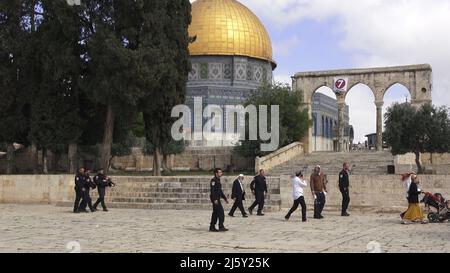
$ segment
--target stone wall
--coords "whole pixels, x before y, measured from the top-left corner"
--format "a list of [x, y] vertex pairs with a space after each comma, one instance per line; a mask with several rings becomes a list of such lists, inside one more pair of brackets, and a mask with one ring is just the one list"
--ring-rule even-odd
[[0, 176], [0, 203], [17, 203], [32, 204], [36, 203], [43, 204], [55, 204], [58, 202], [73, 201], [74, 191], [74, 175], [14, 175], [8, 176], [4, 176]]
[[[426, 153], [420, 155], [420, 159], [424, 168], [427, 173], [439, 174], [444, 175], [450, 174], [450, 153], [440, 154], [432, 154]], [[417, 170], [415, 159], [415, 155], [412, 153], [408, 153], [408, 154], [396, 156], [395, 161], [396, 172], [398, 174]]]
[[[254, 165], [254, 159], [241, 157], [233, 154], [231, 147], [207, 148], [202, 147], [200, 148], [186, 148], [185, 152], [179, 155], [171, 155], [168, 161], [168, 167], [176, 171], [210, 171], [217, 167], [231, 171], [253, 171]], [[153, 166], [153, 156], [143, 155], [139, 148], [133, 148], [132, 154], [127, 156], [115, 157], [112, 161], [112, 165], [113, 169], [125, 171], [151, 171]], [[15, 154], [15, 173], [33, 173], [32, 160], [32, 154], [29, 148], [25, 148], [17, 151]], [[68, 168], [67, 154], [59, 155], [59, 159], [55, 160], [55, 156], [49, 151], [48, 156], [49, 167], [53, 171], [66, 171]], [[83, 154], [79, 154], [79, 160], [78, 165], [92, 169], [96, 169], [99, 163], [99, 158], [89, 155]], [[6, 173], [6, 154], [0, 157], [0, 174]], [[38, 152], [38, 167], [42, 170], [42, 152]]]
[[[203, 147], [201, 148], [187, 148], [183, 154], [170, 156], [168, 163], [168, 167], [176, 171], [210, 171], [217, 167], [230, 171], [234, 170], [238, 171], [245, 170], [253, 170], [254, 160], [237, 156], [232, 153], [232, 148], [209, 148]], [[130, 171], [148, 171], [152, 170], [153, 164], [153, 156], [142, 155], [140, 152], [135, 152], [131, 155], [122, 157], [117, 157], [113, 159], [112, 164], [113, 168], [116, 169]]]
[[[74, 180], [72, 175], [19, 175], [15, 176], [0, 176], [0, 203], [19, 203], [30, 204], [39, 203], [50, 204], [65, 203], [69, 205], [73, 202], [74, 190], [73, 191]], [[398, 175], [380, 175], [376, 176], [364, 175], [350, 176], [350, 193], [351, 199], [350, 212], [355, 209], [368, 209], [378, 211], [402, 211], [407, 205], [404, 186]], [[191, 183], [189, 187], [195, 184], [202, 190], [208, 185], [210, 177], [202, 176], [200, 177], [112, 177], [118, 184], [117, 190], [122, 190], [129, 188], [142, 187], [142, 183], [156, 183], [157, 187], [163, 188], [172, 183], [178, 185], [182, 188], [183, 183]], [[275, 177], [268, 178], [271, 197], [272, 206], [280, 206], [284, 209], [288, 209], [293, 204], [290, 177], [284, 176], [279, 179]], [[421, 188], [425, 191], [442, 193], [445, 197], [450, 198], [450, 175], [422, 175], [421, 180]], [[338, 176], [329, 176], [327, 201], [326, 209], [340, 209], [341, 195], [338, 189]], [[231, 194], [231, 187], [234, 177], [223, 178], [225, 194]], [[310, 212], [313, 208], [313, 201], [308, 187], [305, 197]], [[247, 177], [244, 184], [250, 194], [248, 187], [251, 178]], [[121, 193], [120, 196], [133, 195], [132, 189], [129, 193]], [[246, 206], [250, 205], [251, 199], [246, 201]], [[207, 204], [202, 208], [209, 208]]]
[[300, 155], [304, 153], [303, 144], [299, 142], [295, 142], [276, 151], [264, 157], [257, 157], [255, 160], [255, 173], [259, 173], [259, 170], [264, 169], [267, 171], [272, 169], [282, 164], [287, 162]]
[[[107, 190], [106, 201], [109, 207], [118, 208], [151, 209], [182, 209], [186, 210], [205, 209], [211, 209], [210, 196], [210, 176], [183, 177], [157, 177], [115, 176], [111, 178], [117, 186]], [[0, 176], [0, 203], [31, 204], [48, 204], [65, 206], [69, 207], [73, 206], [74, 196], [74, 175], [20, 175], [18, 176]], [[280, 177], [272, 177], [267, 179], [269, 193], [266, 202], [266, 211], [279, 211], [281, 207], [280, 188]], [[224, 193], [230, 198], [232, 186], [236, 177], [222, 177], [222, 186]], [[244, 186], [247, 193], [245, 205], [249, 206], [254, 200], [249, 187], [250, 183], [250, 177]], [[233, 206], [231, 199], [229, 204], [223, 204], [227, 211]], [[92, 199], [96, 200], [97, 190], [91, 191]]]

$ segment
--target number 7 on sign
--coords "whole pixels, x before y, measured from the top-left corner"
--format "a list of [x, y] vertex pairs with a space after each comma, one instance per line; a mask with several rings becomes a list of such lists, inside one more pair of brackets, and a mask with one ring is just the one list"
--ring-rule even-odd
[[334, 91], [337, 92], [346, 92], [348, 87], [348, 79], [346, 78], [335, 78], [334, 83]]

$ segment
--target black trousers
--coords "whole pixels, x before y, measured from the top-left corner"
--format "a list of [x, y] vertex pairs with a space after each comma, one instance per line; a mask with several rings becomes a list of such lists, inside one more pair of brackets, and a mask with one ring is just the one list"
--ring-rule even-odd
[[217, 204], [214, 204], [214, 202], [212, 202], [213, 207], [213, 211], [212, 213], [210, 227], [215, 227], [216, 223], [217, 225], [217, 220], [219, 223], [219, 228], [223, 228], [224, 226], [225, 215], [224, 214], [224, 210], [220, 200], [218, 200]]
[[253, 204], [251, 205], [249, 209], [253, 210], [256, 206], [257, 204], [258, 206], [258, 214], [261, 214], [263, 210], [265, 199], [264, 195], [264, 191], [255, 191], [255, 200]]
[[303, 196], [302, 196], [295, 200], [294, 199], [294, 203], [292, 207], [288, 213], [285, 217], [287, 219], [289, 219], [292, 213], [294, 213], [297, 209], [299, 205], [301, 205], [302, 211], [302, 221], [306, 221], [307, 220], [306, 213], [307, 210], [305, 200]]
[[347, 188], [340, 188], [340, 191], [342, 195], [342, 209], [341, 213], [343, 214], [346, 213], [350, 202], [349, 191], [349, 189]]
[[92, 204], [92, 200], [90, 196], [89, 189], [85, 189], [85, 192], [84, 190], [83, 195], [81, 203], [79, 207], [80, 210], [86, 210], [87, 205], [92, 212], [94, 209]]
[[244, 210], [243, 202], [242, 198], [236, 198], [232, 207], [229, 213], [231, 215], [233, 215], [237, 208], [239, 208], [242, 214], [242, 215], [246, 215], [245, 208]]
[[83, 193], [81, 188], [76, 187], [74, 188], [75, 190], [75, 195], [76, 193], [75, 197], [74, 208], [74, 212], [78, 211], [80, 204], [81, 198], [82, 200]]
[[314, 193], [317, 197], [314, 203], [314, 218], [320, 218], [321, 215], [326, 202], [325, 194], [322, 192], [318, 193]]
[[102, 187], [98, 187], [98, 192], [99, 196], [97, 200], [93, 206], [95, 210], [100, 202], [103, 209], [104, 210], [108, 209], [107, 208], [104, 200], [105, 196], [106, 188]]

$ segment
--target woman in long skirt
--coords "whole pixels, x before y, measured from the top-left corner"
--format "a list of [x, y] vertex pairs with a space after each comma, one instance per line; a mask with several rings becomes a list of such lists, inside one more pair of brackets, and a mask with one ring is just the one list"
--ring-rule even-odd
[[418, 176], [413, 174], [412, 178], [412, 182], [410, 185], [408, 193], [408, 198], [409, 206], [403, 217], [402, 224], [408, 224], [412, 222], [420, 222], [424, 224], [428, 223], [425, 219], [424, 213], [423, 212], [420, 206], [419, 197], [421, 193], [421, 191], [418, 186], [420, 182]]

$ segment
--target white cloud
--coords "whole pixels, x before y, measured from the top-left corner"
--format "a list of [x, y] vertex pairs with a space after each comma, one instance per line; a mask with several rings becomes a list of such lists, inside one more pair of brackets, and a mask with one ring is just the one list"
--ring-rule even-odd
[[290, 86], [292, 86], [292, 79], [290, 75], [286, 75], [274, 74], [274, 78], [275, 82], [277, 82], [289, 85]]
[[278, 56], [288, 56], [292, 53], [292, 49], [298, 47], [301, 43], [301, 41], [299, 37], [295, 34], [294, 35], [288, 38], [289, 39], [280, 40], [276, 40], [272, 41], [273, 47], [273, 52]]

